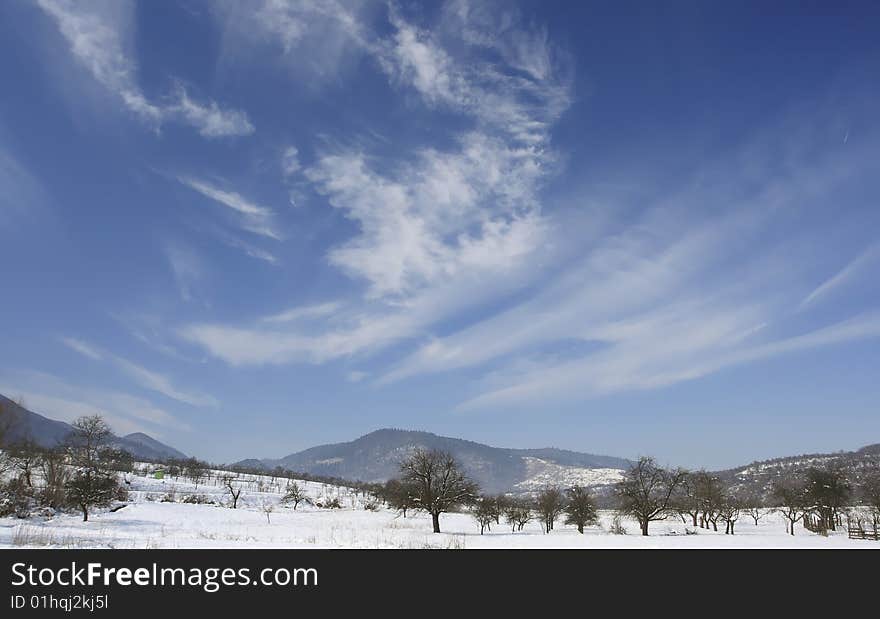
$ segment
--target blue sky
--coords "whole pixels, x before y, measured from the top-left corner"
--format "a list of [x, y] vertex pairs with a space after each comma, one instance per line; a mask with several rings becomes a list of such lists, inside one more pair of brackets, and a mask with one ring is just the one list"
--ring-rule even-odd
[[322, 442], [345, 441], [382, 426], [422, 429], [503, 446], [554, 446], [624, 456], [651, 454], [676, 465], [722, 467], [776, 455], [853, 448], [879, 440], [880, 164], [876, 6], [732, 3], [445, 2], [158, 2], [0, 2], [0, 260], [4, 289], [0, 391], [56, 419], [101, 411], [119, 432], [145, 431], [191, 454], [216, 461], [279, 456]]

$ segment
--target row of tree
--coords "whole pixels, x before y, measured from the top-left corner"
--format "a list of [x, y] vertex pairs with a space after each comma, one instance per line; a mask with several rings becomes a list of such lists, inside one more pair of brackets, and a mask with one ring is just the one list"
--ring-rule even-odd
[[[741, 516], [751, 517], [756, 525], [771, 507], [783, 515], [787, 523], [787, 531], [794, 535], [794, 525], [800, 521], [817, 530], [833, 530], [841, 524], [843, 509], [858, 502], [871, 511], [875, 523], [880, 522], [880, 467], [862, 474], [854, 483], [842, 467], [809, 468], [802, 474], [791, 475], [772, 484], [766, 497], [755, 492], [745, 493], [736, 485], [708, 472], [662, 467], [652, 457], [641, 457], [612, 488], [613, 505], [619, 512], [635, 519], [639, 524], [642, 535], [648, 536], [650, 523], [677, 516], [696, 527], [719, 530], [719, 522], [724, 524], [724, 533], [732, 535]], [[584, 527], [597, 522], [597, 501], [588, 488], [576, 485], [566, 490], [553, 486], [543, 489], [530, 501], [503, 496], [481, 496], [477, 484], [468, 478], [450, 454], [440, 451], [418, 449], [401, 463], [399, 477], [370, 490], [381, 500], [405, 516], [409, 510], [421, 510], [431, 515], [434, 532], [440, 532], [440, 514], [467, 506], [483, 532], [504, 518], [515, 532], [534, 518], [539, 518], [545, 532], [549, 533], [562, 515], [583, 534]]]

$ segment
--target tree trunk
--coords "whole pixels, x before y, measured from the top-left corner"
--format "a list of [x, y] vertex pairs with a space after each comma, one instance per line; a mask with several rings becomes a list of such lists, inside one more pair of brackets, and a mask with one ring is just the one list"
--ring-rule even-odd
[[640, 522], [642, 536], [648, 536], [648, 529], [649, 523], [647, 520], [643, 520], [645, 521]]
[[88, 510], [87, 506], [83, 505], [81, 507], [83, 515], [83, 522], [89, 521], [88, 520]]
[[439, 514], [440, 513], [432, 513], [432, 517], [433, 531], [435, 533], [440, 533]]
[[579, 523], [577, 527], [580, 534], [583, 534], [584, 532], [584, 525]]
[[696, 527], [697, 527], [698, 524], [697, 519], [697, 514], [695, 513], [696, 514], [692, 514], [693, 522], [693, 526]]

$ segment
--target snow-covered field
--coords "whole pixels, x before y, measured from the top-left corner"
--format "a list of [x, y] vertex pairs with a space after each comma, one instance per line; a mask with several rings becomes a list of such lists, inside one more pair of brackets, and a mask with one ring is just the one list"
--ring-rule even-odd
[[[601, 513], [601, 522], [581, 535], [572, 527], [558, 523], [550, 534], [544, 534], [537, 522], [528, 523], [523, 531], [514, 533], [503, 522], [482, 536], [472, 516], [460, 512], [441, 516], [442, 534], [432, 534], [429, 516], [409, 513], [407, 518], [380, 507], [374, 512], [363, 508], [370, 499], [349, 489], [315, 482], [299, 482], [309, 497], [320, 504], [337, 497], [342, 509], [327, 509], [301, 504], [296, 511], [279, 503], [287, 480], [262, 476], [238, 475], [236, 483], [244, 488], [238, 510], [220, 505], [186, 504], [178, 502], [188, 495], [199, 494], [218, 503], [226, 503], [219, 470], [210, 479], [197, 487], [184, 478], [159, 480], [145, 474], [129, 474], [130, 499], [125, 507], [112, 513], [109, 509], [97, 510], [85, 524], [77, 513], [55, 515], [50, 518], [0, 518], [0, 548], [36, 547], [63, 548], [443, 548], [455, 549], [494, 548], [845, 548], [880, 549], [880, 542], [849, 540], [843, 532], [822, 537], [797, 526], [795, 536], [787, 535], [780, 515], [768, 513], [757, 526], [745, 516], [738, 521], [734, 536], [702, 530], [689, 535], [678, 518], [651, 524], [651, 537], [642, 537], [635, 522], [624, 520], [628, 535], [612, 535], [609, 530], [613, 513]], [[176, 502], [161, 502], [171, 494]]]

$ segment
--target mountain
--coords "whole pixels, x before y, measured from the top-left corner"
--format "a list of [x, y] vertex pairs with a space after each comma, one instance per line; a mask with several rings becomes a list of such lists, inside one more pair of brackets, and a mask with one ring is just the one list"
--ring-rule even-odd
[[[50, 448], [58, 445], [63, 442], [73, 429], [70, 424], [42, 416], [25, 408], [7, 397], [0, 395], [0, 408], [4, 414], [3, 423], [8, 423], [8, 428], [4, 440], [7, 445], [24, 440], [31, 440], [43, 447]], [[149, 460], [161, 460], [169, 458], [187, 458], [183, 453], [143, 433], [139, 432], [120, 437], [114, 435], [108, 444], [114, 447], [127, 451], [137, 458]]]
[[470, 477], [477, 481], [485, 492], [529, 492], [549, 483], [604, 485], [620, 479], [621, 470], [632, 464], [626, 459], [607, 456], [600, 456], [552, 448], [538, 449], [519, 449], [499, 448], [461, 439], [440, 436], [426, 432], [391, 429], [380, 429], [349, 442], [317, 446], [279, 459], [249, 460], [241, 461], [236, 465], [253, 468], [258, 465], [268, 469], [280, 466], [297, 472], [371, 482], [382, 482], [398, 475], [398, 462], [415, 448], [438, 449], [451, 453]]
[[792, 478], [805, 472], [812, 467], [821, 468], [832, 467], [842, 469], [847, 472], [850, 481], [858, 481], [865, 471], [875, 471], [880, 465], [880, 444], [871, 444], [854, 451], [841, 451], [833, 453], [820, 453], [776, 458], [760, 461], [756, 461], [744, 466], [716, 472], [717, 476], [742, 492], [768, 496], [772, 489], [774, 482]]
[[144, 433], [136, 432], [124, 436], [118, 439], [121, 448], [125, 449], [137, 457], [148, 459], [185, 459], [188, 457], [183, 453], [157, 440]]

